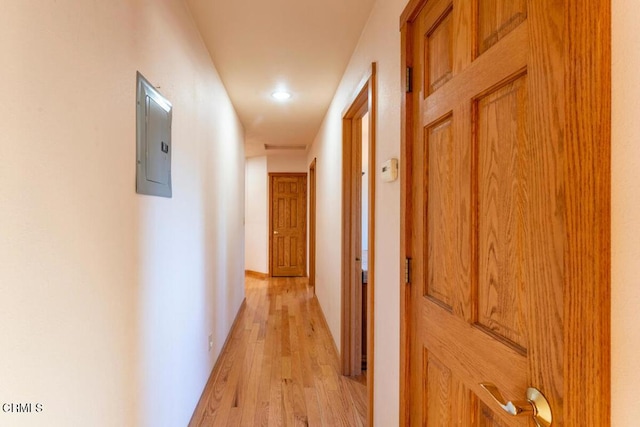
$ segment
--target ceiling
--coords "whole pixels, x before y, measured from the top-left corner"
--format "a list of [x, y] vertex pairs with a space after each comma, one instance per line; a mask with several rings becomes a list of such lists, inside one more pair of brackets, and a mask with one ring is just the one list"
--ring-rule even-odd
[[[315, 137], [368, 17], [375, 0], [187, 0], [197, 25], [235, 108], [245, 129], [246, 149], [247, 157], [265, 154], [265, 144], [274, 148], [303, 149], [309, 146]], [[292, 97], [286, 101], [277, 101], [270, 95], [277, 90], [291, 91]]]

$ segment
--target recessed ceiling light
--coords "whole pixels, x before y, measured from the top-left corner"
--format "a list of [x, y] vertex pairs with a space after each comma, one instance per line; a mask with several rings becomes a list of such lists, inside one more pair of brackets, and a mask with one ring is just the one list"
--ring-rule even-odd
[[274, 92], [270, 95], [275, 99], [281, 101], [287, 100], [291, 98], [291, 93], [286, 91], [277, 91], [275, 92]]

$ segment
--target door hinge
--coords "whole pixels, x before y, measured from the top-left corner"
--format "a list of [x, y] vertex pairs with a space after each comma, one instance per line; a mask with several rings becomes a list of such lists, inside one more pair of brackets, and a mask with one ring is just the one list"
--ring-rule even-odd
[[413, 71], [412, 67], [406, 67], [406, 93], [412, 93], [413, 87]]
[[405, 282], [406, 284], [410, 284], [411, 282], [411, 258], [405, 258]]

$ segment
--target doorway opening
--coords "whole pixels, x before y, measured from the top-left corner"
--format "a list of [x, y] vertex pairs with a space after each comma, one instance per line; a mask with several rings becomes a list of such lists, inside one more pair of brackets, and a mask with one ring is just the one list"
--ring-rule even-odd
[[375, 140], [376, 118], [376, 64], [372, 63], [370, 70], [359, 85], [352, 102], [343, 115], [343, 198], [342, 285], [341, 360], [342, 375], [360, 377], [366, 381], [368, 398], [368, 417], [370, 426], [373, 414], [374, 318], [375, 217]]

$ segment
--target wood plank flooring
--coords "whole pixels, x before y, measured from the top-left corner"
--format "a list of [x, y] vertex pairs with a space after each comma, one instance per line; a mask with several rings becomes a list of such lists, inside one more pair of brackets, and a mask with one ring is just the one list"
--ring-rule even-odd
[[366, 426], [367, 398], [365, 377], [349, 378], [340, 375], [337, 352], [317, 300], [306, 278], [272, 278], [263, 280], [246, 277], [246, 301], [191, 420], [189, 427], [233, 426]]

